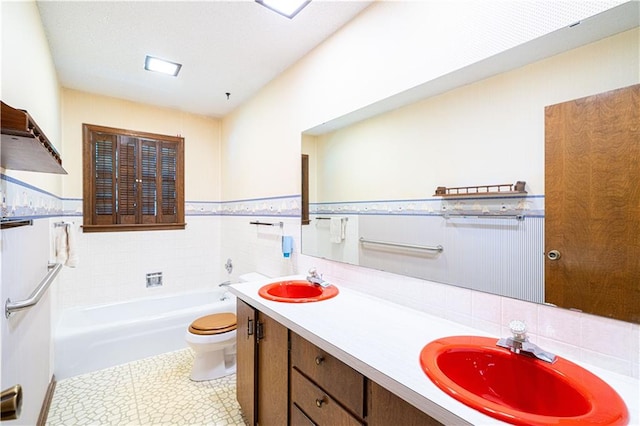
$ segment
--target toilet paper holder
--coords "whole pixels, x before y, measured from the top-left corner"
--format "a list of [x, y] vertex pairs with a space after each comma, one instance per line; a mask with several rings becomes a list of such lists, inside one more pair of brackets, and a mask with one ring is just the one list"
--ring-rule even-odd
[[22, 388], [19, 384], [2, 391], [0, 395], [0, 421], [11, 420], [19, 418], [21, 412], [23, 395], [22, 394]]

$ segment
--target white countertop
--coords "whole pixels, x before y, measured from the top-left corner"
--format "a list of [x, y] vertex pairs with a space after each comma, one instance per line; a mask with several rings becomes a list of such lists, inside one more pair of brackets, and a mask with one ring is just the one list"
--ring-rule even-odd
[[[419, 361], [419, 354], [423, 347], [432, 340], [453, 335], [470, 335], [496, 337], [481, 331], [433, 316], [393, 303], [342, 287], [338, 284], [340, 294], [333, 298], [321, 302], [307, 303], [284, 303], [267, 300], [258, 295], [259, 287], [272, 282], [294, 279], [306, 279], [300, 275], [230, 285], [229, 290], [238, 297], [381, 385], [412, 404], [444, 424], [462, 424], [466, 422], [475, 425], [504, 424], [498, 420], [483, 414], [457, 401], [435, 386], [422, 370]], [[585, 364], [575, 362], [598, 376], [614, 388], [626, 402], [630, 416], [630, 425], [640, 425], [640, 385], [638, 380]]]

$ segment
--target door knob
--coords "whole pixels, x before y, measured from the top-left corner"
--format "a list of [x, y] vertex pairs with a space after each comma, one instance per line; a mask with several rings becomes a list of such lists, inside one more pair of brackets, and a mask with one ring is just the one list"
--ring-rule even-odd
[[557, 250], [552, 250], [547, 253], [547, 258], [550, 260], [554, 261], [560, 259], [561, 255], [561, 253]]

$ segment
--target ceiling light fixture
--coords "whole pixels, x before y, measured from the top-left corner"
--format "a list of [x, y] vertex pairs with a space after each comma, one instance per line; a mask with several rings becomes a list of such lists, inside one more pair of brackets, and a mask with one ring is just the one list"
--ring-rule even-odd
[[158, 72], [170, 75], [176, 77], [182, 66], [181, 64], [165, 60], [147, 55], [145, 61], [145, 70]]
[[271, 10], [288, 18], [291, 19], [298, 13], [306, 6], [312, 1], [310, 0], [254, 0], [258, 3], [270, 9]]

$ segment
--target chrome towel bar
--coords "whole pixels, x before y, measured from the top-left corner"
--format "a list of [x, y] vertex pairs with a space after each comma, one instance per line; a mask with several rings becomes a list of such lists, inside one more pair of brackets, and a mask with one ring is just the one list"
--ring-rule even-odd
[[375, 240], [370, 240], [360, 237], [360, 243], [364, 243], [382, 245], [403, 248], [421, 250], [430, 251], [434, 251], [439, 253], [443, 252], [444, 249], [442, 245], [432, 246], [427, 246], [407, 244], [397, 243]]
[[446, 213], [442, 216], [446, 219], [458, 217], [465, 218], [469, 217], [478, 218], [488, 218], [511, 219], [515, 219], [519, 221], [524, 221], [526, 215], [522, 214], [463, 214], [465, 213], [459, 214], [452, 214]]
[[253, 221], [248, 223], [252, 225], [265, 226], [279, 226], [281, 229], [283, 226], [283, 222], [274, 222], [276, 223], [267, 222]]
[[29, 308], [37, 304], [57, 275], [63, 266], [61, 263], [49, 264], [49, 271], [32, 293], [29, 298], [21, 301], [13, 302], [8, 298], [5, 303], [5, 317], [9, 318], [12, 313], [18, 311]]

